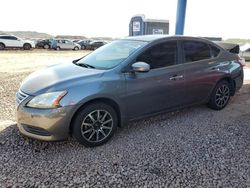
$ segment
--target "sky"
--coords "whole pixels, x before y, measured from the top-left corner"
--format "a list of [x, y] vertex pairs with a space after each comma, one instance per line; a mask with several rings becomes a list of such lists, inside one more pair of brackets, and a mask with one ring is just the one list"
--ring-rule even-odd
[[[170, 33], [172, 36], [175, 32], [175, 25], [177, 4], [177, 0], [86, 0], [2, 0], [1, 4], [0, 31], [31, 31], [44, 32], [53, 35], [80, 35], [88, 37], [121, 37], [128, 36], [129, 27], [129, 22], [132, 16], [139, 14], [144, 14], [146, 18], [155, 19], [165, 19], [170, 21]], [[218, 37], [223, 37], [223, 39], [234, 38], [250, 39], [250, 26], [249, 22], [250, 14], [250, 0], [187, 0], [186, 19], [184, 34], [191, 36]]]

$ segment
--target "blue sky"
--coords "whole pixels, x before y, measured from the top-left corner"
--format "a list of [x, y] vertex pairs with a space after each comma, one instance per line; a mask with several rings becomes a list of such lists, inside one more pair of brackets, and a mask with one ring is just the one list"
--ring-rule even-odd
[[[103, 36], [116, 37], [128, 36], [128, 25], [131, 17], [137, 14], [145, 14], [146, 18], [159, 19], [168, 19], [170, 22], [170, 34], [174, 34], [175, 28], [175, 24], [177, 0], [128, 0], [124, 1], [118, 0], [66, 0], [5, 0], [1, 2], [1, 15], [5, 15], [0, 17], [0, 29], [5, 31], [18, 30], [45, 32], [54, 35], [62, 34], [75, 35], [83, 35], [89, 37]], [[204, 36], [230, 38], [245, 38], [250, 39], [250, 27], [249, 20], [250, 0], [187, 0], [187, 6], [185, 30], [185, 35], [196, 36]]]

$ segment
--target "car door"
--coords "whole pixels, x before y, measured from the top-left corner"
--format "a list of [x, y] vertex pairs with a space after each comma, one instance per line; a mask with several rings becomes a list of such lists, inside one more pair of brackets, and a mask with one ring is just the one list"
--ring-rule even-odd
[[186, 95], [185, 96], [186, 100], [184, 105], [188, 105], [197, 103], [197, 104], [205, 101], [208, 99], [209, 95], [215, 84], [217, 79], [222, 75], [218, 70], [219, 63], [216, 58], [220, 51], [220, 49], [207, 43], [202, 41], [188, 40], [182, 40], [181, 43], [183, 55], [182, 56], [183, 58], [182, 63], [183, 63], [182, 67], [184, 71], [186, 85], [185, 90]]
[[182, 104], [184, 99], [184, 84], [185, 84], [183, 72], [178, 64], [178, 45], [177, 41], [169, 41], [159, 44], [157, 44], [142, 53], [136, 58], [135, 62], [144, 62], [149, 64], [151, 68], [149, 72], [146, 73], [132, 72], [125, 73], [126, 83], [126, 102], [127, 106], [128, 116], [131, 119], [172, 108], [176, 107]]
[[60, 40], [60, 48], [63, 49], [68, 49], [67, 45], [66, 40]]
[[8, 37], [11, 39], [12, 46], [15, 47], [23, 47], [23, 41], [20, 39], [16, 37], [12, 36]]
[[20, 41], [18, 41], [18, 38], [13, 36], [6, 36], [4, 37], [5, 41], [5, 45], [8, 47], [22, 47], [20, 45]]
[[9, 36], [2, 36], [1, 39], [2, 43], [3, 42], [6, 47], [12, 47], [12, 43], [11, 45], [12, 40], [10, 40]]
[[73, 42], [66, 40], [67, 49], [74, 49], [75, 46]]

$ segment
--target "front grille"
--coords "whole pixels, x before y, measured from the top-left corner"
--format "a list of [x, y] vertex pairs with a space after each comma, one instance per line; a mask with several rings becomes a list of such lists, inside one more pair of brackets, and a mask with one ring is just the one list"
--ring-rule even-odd
[[23, 128], [28, 132], [36, 135], [45, 136], [51, 136], [51, 134], [46, 130], [41, 128], [28, 125], [24, 124], [22, 124]]
[[28, 95], [24, 93], [20, 90], [16, 93], [16, 102], [18, 105], [28, 97]]

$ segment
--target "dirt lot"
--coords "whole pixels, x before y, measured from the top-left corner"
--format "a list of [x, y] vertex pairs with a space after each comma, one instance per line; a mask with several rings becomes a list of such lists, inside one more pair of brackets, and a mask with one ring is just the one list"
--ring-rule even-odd
[[130, 123], [127, 127], [118, 130], [113, 139], [105, 145], [95, 148], [86, 148], [80, 145], [73, 139], [61, 142], [42, 142], [26, 138], [20, 135], [15, 124], [15, 93], [23, 79], [32, 71], [57, 63], [63, 63], [83, 56], [88, 51], [58, 51], [34, 50], [30, 52], [22, 51], [0, 52], [0, 176], [0, 187], [77, 187], [189, 187], [250, 187], [250, 82], [250, 69], [245, 69], [246, 79], [243, 88], [231, 100], [229, 105], [223, 111], [213, 111], [202, 105], [186, 109], [176, 112], [163, 114], [155, 117]]
[[91, 51], [65, 51], [43, 50], [34, 50], [30, 51], [14, 50], [10, 50], [6, 51], [0, 53], [0, 95], [1, 99], [0, 106], [0, 124], [7, 121], [12, 120], [10, 121], [15, 121], [15, 109], [14, 105], [15, 97], [15, 93], [18, 89], [21, 82], [27, 75], [36, 70], [38, 70], [54, 64], [68, 62], [81, 57], [85, 55]]

